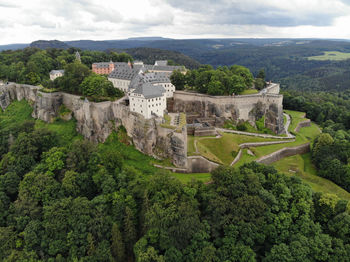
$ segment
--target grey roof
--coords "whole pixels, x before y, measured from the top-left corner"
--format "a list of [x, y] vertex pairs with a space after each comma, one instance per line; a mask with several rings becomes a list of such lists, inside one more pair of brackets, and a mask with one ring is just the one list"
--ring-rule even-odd
[[153, 72], [151, 73], [140, 73], [133, 78], [130, 84], [130, 89], [135, 89], [140, 85], [144, 83], [150, 83], [154, 84], [159, 83], [171, 83], [170, 78], [170, 73], [166, 72]]
[[157, 60], [156, 62], [155, 60], [155, 65], [160, 66], [167, 66], [168, 65], [168, 61], [166, 60]]
[[64, 70], [51, 70], [50, 73], [51, 74], [61, 73], [64, 74]]
[[158, 66], [154, 65], [152, 68], [152, 70], [167, 71], [182, 70], [183, 70], [183, 66], [174, 66], [162, 65]]
[[125, 66], [122, 66], [118, 67], [111, 72], [108, 77], [111, 78], [127, 80], [132, 80], [139, 72], [141, 68], [140, 66], [134, 66], [134, 68], [130, 68], [129, 66], [123, 67]]
[[158, 85], [153, 85], [150, 83], [144, 83], [140, 85], [131, 93], [141, 94], [147, 99], [163, 96], [163, 95], [166, 91], [162, 86]]

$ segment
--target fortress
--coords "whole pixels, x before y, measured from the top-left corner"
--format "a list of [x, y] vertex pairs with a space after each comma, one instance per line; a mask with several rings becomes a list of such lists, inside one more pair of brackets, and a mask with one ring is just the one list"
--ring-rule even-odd
[[[66, 106], [71, 112], [71, 116], [77, 120], [77, 129], [85, 138], [95, 142], [104, 142], [112, 131], [123, 125], [131, 138], [135, 147], [141, 152], [155, 157], [172, 159], [174, 165], [190, 172], [196, 170], [195, 165], [202, 165], [202, 159], [193, 157], [187, 157], [187, 128], [186, 124], [178, 128], [173, 128], [164, 124], [164, 118], [155, 116], [147, 120], [140, 114], [130, 111], [126, 97], [119, 100], [96, 103], [83, 100], [78, 96], [61, 92], [47, 93], [40, 91], [40, 87], [20, 84], [12, 83], [0, 86], [0, 105], [3, 110], [14, 100], [26, 99], [33, 107], [32, 117], [48, 122], [52, 121], [59, 116], [59, 110], [62, 105]], [[284, 133], [283, 120], [283, 96], [279, 94], [279, 84], [271, 84], [259, 94], [239, 96], [225, 96], [219, 97], [179, 91], [174, 92], [173, 98], [168, 101], [168, 112], [186, 112], [188, 121], [192, 121], [204, 119], [212, 122], [214, 126], [220, 126], [226, 118], [253, 122], [264, 116], [266, 126], [278, 133]], [[191, 118], [195, 113], [197, 118]]]
[[277, 134], [281, 134], [284, 132], [283, 121], [283, 95], [279, 94], [280, 88], [279, 84], [272, 83], [265, 88], [260, 93], [251, 95], [221, 96], [212, 96], [203, 94], [177, 91], [174, 93], [173, 100], [168, 102], [168, 110], [171, 112], [185, 112], [187, 115], [187, 123], [200, 122], [208, 122], [215, 126], [221, 126], [226, 119], [231, 119], [235, 121], [248, 121], [254, 125], [256, 120], [265, 117], [265, 126], [273, 131]]

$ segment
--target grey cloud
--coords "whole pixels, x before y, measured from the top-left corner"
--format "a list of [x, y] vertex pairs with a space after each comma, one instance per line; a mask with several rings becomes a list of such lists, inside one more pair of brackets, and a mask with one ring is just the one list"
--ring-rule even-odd
[[2, 1], [0, 1], [0, 7], [5, 8], [14, 8], [19, 7], [15, 4]]
[[201, 23], [214, 24], [251, 25], [263, 25], [279, 27], [292, 26], [307, 25], [322, 26], [331, 25], [334, 19], [339, 16], [345, 14], [345, 10], [343, 13], [338, 13], [333, 10], [313, 10], [313, 12], [303, 12], [303, 10], [299, 10], [296, 12], [292, 12], [269, 5], [266, 1], [251, 1], [207, 0], [197, 1], [199, 0], [166, 0], [168, 4], [176, 8], [186, 11], [201, 14], [203, 18]]

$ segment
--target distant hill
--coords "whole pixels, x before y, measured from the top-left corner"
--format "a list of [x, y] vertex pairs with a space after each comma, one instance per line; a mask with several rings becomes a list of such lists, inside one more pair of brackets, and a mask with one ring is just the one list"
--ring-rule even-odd
[[7, 45], [0, 45], [0, 51], [7, 50], [14, 50], [21, 49], [25, 48], [29, 46], [29, 44], [9, 44]]
[[135, 59], [137, 60], [141, 60], [145, 63], [149, 64], [153, 64], [157, 60], [171, 60], [177, 65], [184, 65], [185, 67], [191, 69], [200, 67], [200, 63], [194, 59], [179, 52], [159, 49], [149, 48], [130, 48], [132, 49], [128, 49], [122, 50], [129, 54]]
[[148, 41], [163, 40], [171, 40], [170, 38], [156, 37], [132, 37], [127, 39], [128, 40], [137, 40]]
[[67, 49], [70, 47], [70, 46], [63, 42], [58, 40], [38, 40], [33, 42], [28, 46], [33, 47], [34, 47], [42, 49], [54, 48]]

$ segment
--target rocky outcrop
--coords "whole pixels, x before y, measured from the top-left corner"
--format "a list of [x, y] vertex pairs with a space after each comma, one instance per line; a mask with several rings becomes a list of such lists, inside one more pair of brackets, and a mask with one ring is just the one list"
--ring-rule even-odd
[[181, 132], [164, 128], [159, 125], [160, 119], [146, 119], [142, 116], [136, 113], [130, 112], [129, 107], [119, 101], [95, 103], [85, 100], [78, 96], [60, 92], [52, 93], [47, 93], [41, 92], [39, 87], [26, 85], [14, 84], [0, 86], [0, 105], [3, 110], [14, 100], [19, 100], [26, 99], [33, 107], [33, 117], [48, 122], [52, 121], [59, 116], [59, 111], [61, 104], [70, 110], [77, 121], [77, 131], [82, 134], [85, 138], [95, 142], [104, 142], [114, 129], [115, 131], [120, 125], [124, 126], [128, 134], [131, 138], [136, 148], [142, 152], [149, 155], [153, 155], [165, 158], [171, 158], [176, 166], [186, 167], [187, 163], [187, 132], [185, 126]]

